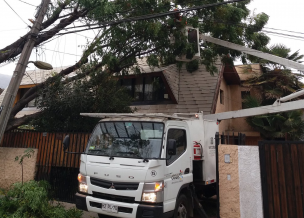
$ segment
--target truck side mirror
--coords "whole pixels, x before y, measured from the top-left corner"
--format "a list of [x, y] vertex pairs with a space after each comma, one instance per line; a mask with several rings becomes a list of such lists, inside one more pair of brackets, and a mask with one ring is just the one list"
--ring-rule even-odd
[[70, 142], [70, 136], [68, 135], [66, 135], [63, 141], [63, 146], [64, 152], [67, 148], [68, 149]]
[[176, 140], [174, 139], [168, 139], [167, 147], [168, 149], [168, 154], [172, 156], [172, 155], [176, 155]]

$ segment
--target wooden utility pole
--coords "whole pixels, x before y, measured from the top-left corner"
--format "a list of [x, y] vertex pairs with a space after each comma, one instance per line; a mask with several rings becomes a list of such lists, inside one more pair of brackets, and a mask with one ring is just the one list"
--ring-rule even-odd
[[41, 24], [45, 15], [47, 11], [50, 0], [43, 0], [40, 7], [37, 18], [30, 32], [26, 43], [23, 49], [20, 57], [12, 77], [1, 105], [0, 110], [0, 143], [1, 143], [10, 115], [16, 96], [18, 90], [26, 68], [33, 48], [35, 44], [35, 40], [40, 32]]

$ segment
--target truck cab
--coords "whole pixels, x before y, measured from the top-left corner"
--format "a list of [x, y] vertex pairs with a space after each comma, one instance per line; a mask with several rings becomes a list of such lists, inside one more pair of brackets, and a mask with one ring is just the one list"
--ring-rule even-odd
[[[193, 195], [212, 187], [216, 181], [215, 166], [215, 148], [213, 140], [214, 135], [218, 128], [216, 122], [203, 120], [202, 116], [196, 117], [191, 118], [181, 118], [171, 119], [167, 117], [112, 117], [101, 120], [96, 126], [90, 137], [85, 151], [81, 156], [80, 172], [78, 176], [79, 188], [76, 198], [76, 206], [80, 209], [98, 213], [100, 217], [128, 217], [133, 218], [146, 217], [191, 217], [193, 213]], [[194, 154], [193, 144], [201, 144], [200, 154]]]

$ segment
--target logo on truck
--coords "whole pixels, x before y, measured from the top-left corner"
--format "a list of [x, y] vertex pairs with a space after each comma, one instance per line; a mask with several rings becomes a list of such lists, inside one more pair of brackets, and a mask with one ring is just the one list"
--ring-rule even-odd
[[182, 180], [183, 178], [183, 172], [184, 171], [180, 170], [180, 173], [176, 174], [173, 174], [171, 177], [172, 180]]
[[157, 175], [157, 172], [154, 170], [151, 171], [151, 176], [154, 177]]

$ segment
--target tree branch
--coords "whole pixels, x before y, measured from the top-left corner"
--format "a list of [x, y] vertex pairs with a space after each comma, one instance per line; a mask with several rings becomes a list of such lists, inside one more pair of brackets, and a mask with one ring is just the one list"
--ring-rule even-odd
[[[0, 63], [1, 63], [15, 57], [19, 54], [20, 54], [25, 44], [26, 40], [29, 36], [29, 32], [28, 32], [13, 43], [0, 50]], [[58, 18], [62, 10], [65, 8], [69, 1], [67, 0], [64, 3], [60, 4], [58, 8], [54, 11], [53, 16], [51, 17], [47, 20], [41, 25], [42, 29], [44, 29], [48, 27], [55, 22]]]
[[[45, 32], [38, 37], [35, 43], [35, 47], [36, 46], [49, 39], [56, 35], [56, 34], [79, 18], [84, 16], [86, 15], [88, 11], [84, 9], [77, 12], [78, 13], [73, 13], [70, 17], [60, 20], [59, 24], [58, 24], [53, 28]], [[20, 54], [29, 36], [29, 32], [22, 37], [10, 45], [0, 50], [0, 63], [1, 63], [15, 57]], [[49, 26], [57, 20], [60, 13], [59, 12], [57, 16], [53, 16], [48, 20], [43, 23], [43, 29], [47, 28]]]
[[26, 124], [28, 121], [40, 116], [43, 112], [44, 111], [40, 111], [33, 114], [29, 115], [24, 115], [24, 116], [20, 118], [16, 118], [10, 119], [6, 128], [6, 131], [8, 131], [16, 128], [20, 126], [21, 125]]
[[88, 59], [86, 58], [84, 59], [82, 59], [78, 62], [72, 66], [65, 69], [60, 72], [60, 73], [53, 77], [49, 77], [46, 81], [35, 86], [29, 89], [21, 99], [16, 103], [11, 112], [11, 113], [10, 117], [14, 117], [20, 110], [22, 110], [29, 101], [35, 99], [38, 95], [38, 91], [55, 81], [58, 77], [62, 77], [69, 74], [74, 71], [78, 69], [84, 64], [88, 62]]

